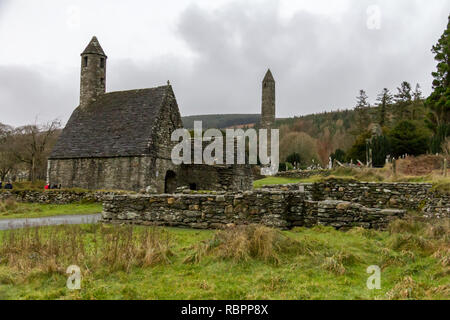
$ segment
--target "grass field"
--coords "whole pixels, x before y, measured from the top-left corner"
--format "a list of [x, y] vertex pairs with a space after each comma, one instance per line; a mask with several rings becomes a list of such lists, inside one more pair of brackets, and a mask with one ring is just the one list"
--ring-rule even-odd
[[254, 188], [260, 188], [266, 185], [270, 185], [285, 184], [299, 183], [303, 181], [300, 179], [294, 179], [278, 177], [268, 177], [263, 179], [255, 181], [254, 182]]
[[99, 203], [78, 203], [62, 205], [50, 204], [24, 203], [20, 203], [13, 200], [6, 200], [4, 201], [0, 201], [0, 219], [34, 218], [63, 215], [70, 215], [89, 214], [100, 213], [102, 210], [102, 205]]
[[[412, 220], [395, 222], [386, 233], [359, 229], [343, 232], [328, 228], [298, 229], [282, 232], [258, 226], [241, 227], [220, 231], [200, 231], [196, 230], [95, 225], [87, 226], [63, 226], [0, 232], [0, 299], [450, 299], [450, 272], [449, 221], [428, 223]], [[66, 288], [67, 276], [65, 272], [68, 266], [74, 264], [80, 266], [82, 275], [81, 290], [71, 291]], [[368, 290], [366, 267], [377, 264], [381, 269], [381, 290]]]
[[329, 176], [316, 175], [305, 179], [301, 179], [278, 177], [268, 177], [260, 180], [254, 181], [254, 188], [260, 188], [266, 185], [288, 184], [295, 183], [312, 183], [334, 178], [360, 181], [367, 182], [400, 182], [423, 183], [429, 183], [433, 184], [434, 189], [443, 193], [450, 194], [450, 177], [445, 177], [439, 172], [419, 176], [399, 174], [394, 176], [389, 168], [362, 168], [358, 169], [350, 168], [337, 168], [330, 172]]

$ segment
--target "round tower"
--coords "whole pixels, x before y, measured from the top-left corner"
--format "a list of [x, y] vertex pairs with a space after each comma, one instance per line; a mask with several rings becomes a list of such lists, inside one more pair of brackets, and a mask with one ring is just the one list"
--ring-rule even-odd
[[261, 124], [261, 128], [266, 129], [271, 129], [275, 122], [275, 81], [269, 68], [262, 82], [262, 105]]
[[80, 106], [85, 107], [98, 96], [106, 92], [106, 63], [107, 57], [105, 54], [96, 37], [94, 36], [86, 48], [81, 55], [81, 72], [80, 95]]

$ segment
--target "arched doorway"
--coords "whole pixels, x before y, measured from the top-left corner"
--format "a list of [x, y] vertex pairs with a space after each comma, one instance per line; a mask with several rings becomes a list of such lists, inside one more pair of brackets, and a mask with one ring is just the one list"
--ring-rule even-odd
[[176, 180], [176, 173], [170, 170], [166, 172], [165, 181], [165, 193], [166, 193], [170, 194], [175, 192], [177, 187]]

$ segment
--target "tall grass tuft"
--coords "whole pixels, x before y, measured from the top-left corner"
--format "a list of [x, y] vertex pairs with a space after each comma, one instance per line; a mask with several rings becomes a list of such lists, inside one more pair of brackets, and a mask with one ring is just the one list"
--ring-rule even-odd
[[9, 215], [25, 213], [31, 211], [42, 211], [42, 209], [38, 207], [34, 207], [32, 208], [22, 203], [17, 202], [15, 198], [14, 197], [10, 197], [8, 198], [0, 201], [0, 215], [5, 216]]
[[415, 299], [424, 296], [424, 289], [422, 285], [413, 280], [413, 277], [407, 276], [395, 285], [394, 288], [389, 291], [386, 295], [389, 300], [394, 300]]
[[278, 230], [258, 225], [250, 225], [246, 226], [236, 226], [216, 233], [212, 239], [200, 243], [194, 246], [194, 252], [186, 258], [185, 263], [194, 263], [199, 262], [204, 256], [211, 255], [223, 259], [229, 259], [238, 262], [245, 262], [251, 259], [256, 259], [275, 264], [279, 264], [282, 258], [282, 254], [291, 252], [306, 252], [311, 249], [306, 245], [287, 236]]
[[48, 228], [31, 228], [19, 230], [13, 230], [3, 233], [0, 239], [0, 263], [23, 272], [36, 271], [46, 273], [64, 273], [67, 267], [74, 264], [89, 270], [101, 268], [105, 268], [109, 271], [123, 270], [128, 272], [132, 267], [145, 267], [170, 263], [170, 259], [173, 254], [171, 250], [171, 240], [168, 233], [163, 230], [151, 229], [137, 231], [137, 229], [129, 226], [117, 226], [109, 227], [101, 226], [63, 226]]
[[15, 199], [11, 197], [12, 198], [7, 198], [6, 200], [0, 201], [0, 212], [4, 212], [13, 211], [17, 210], [18, 206], [18, 205]]
[[350, 252], [343, 250], [341, 250], [329, 257], [325, 257], [324, 261], [322, 264], [322, 268], [337, 275], [344, 275], [347, 271], [345, 266], [351, 266], [362, 260], [358, 257]]

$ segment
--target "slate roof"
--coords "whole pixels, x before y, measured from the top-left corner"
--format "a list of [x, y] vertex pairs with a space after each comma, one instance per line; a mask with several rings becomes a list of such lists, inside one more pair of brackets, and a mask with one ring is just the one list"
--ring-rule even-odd
[[90, 42], [81, 55], [88, 54], [96, 54], [101, 55], [106, 57], [106, 56], [97, 38], [94, 36], [91, 40]]
[[74, 111], [56, 144], [49, 159], [89, 158], [94, 157], [135, 156], [149, 154], [149, 145], [153, 125], [164, 103], [165, 97], [168, 90], [172, 90], [170, 86], [163, 86], [154, 88], [107, 93], [97, 97], [95, 101], [83, 108], [79, 107]]

